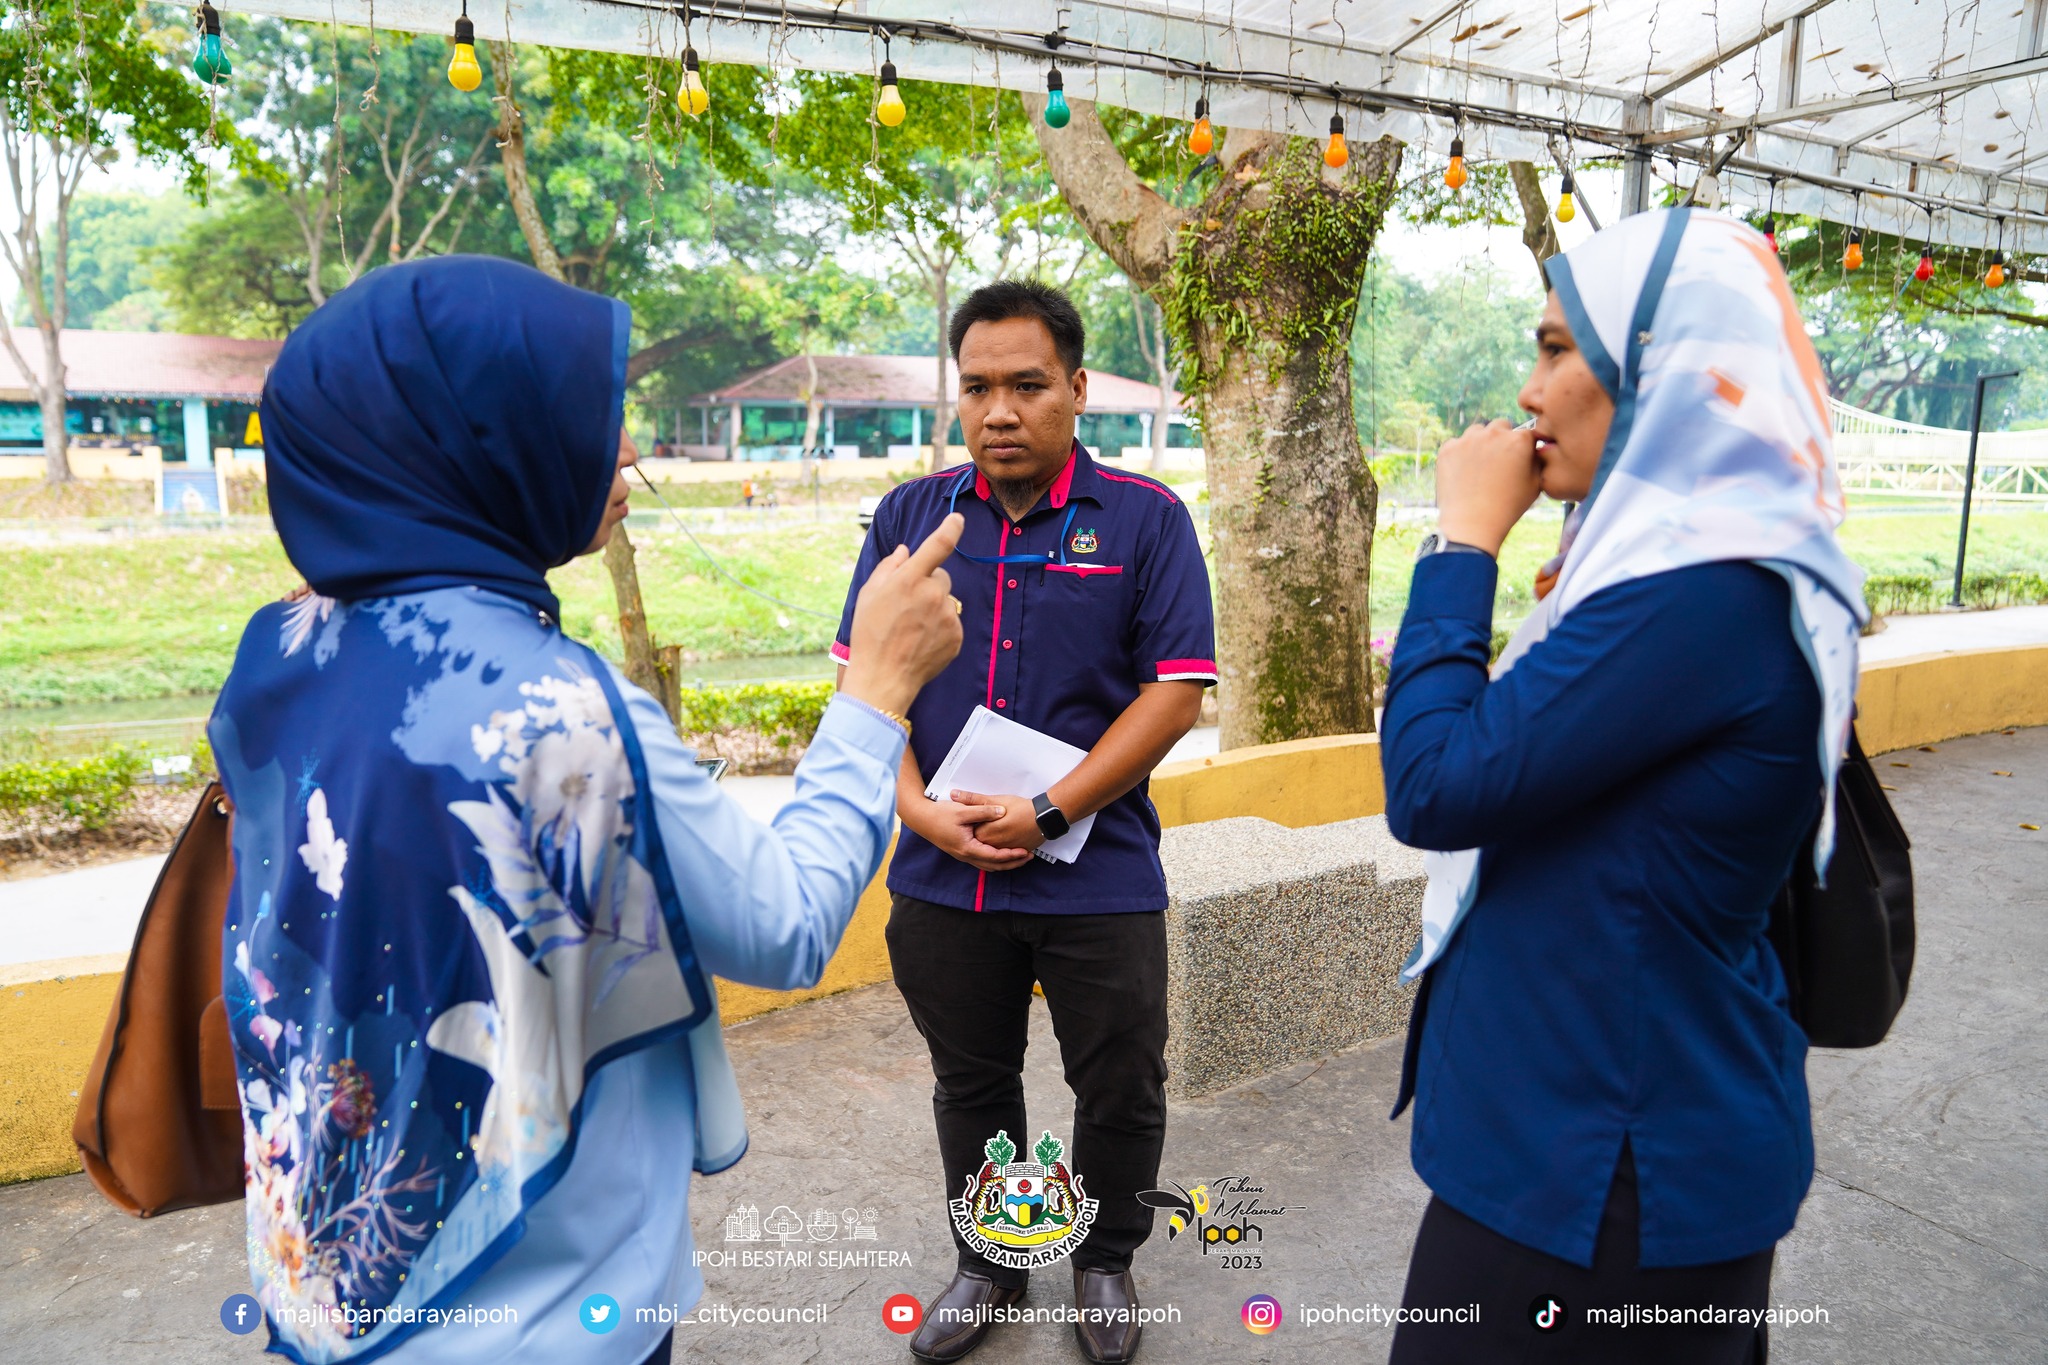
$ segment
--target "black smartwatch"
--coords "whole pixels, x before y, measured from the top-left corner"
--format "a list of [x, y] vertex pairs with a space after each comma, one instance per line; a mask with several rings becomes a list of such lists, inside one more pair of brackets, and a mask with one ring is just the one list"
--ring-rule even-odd
[[1436, 532], [1430, 532], [1420, 543], [1416, 558], [1418, 563], [1423, 559], [1437, 553], [1468, 553], [1486, 555], [1486, 551], [1479, 547], [1446, 539]]
[[1042, 793], [1032, 799], [1037, 826], [1047, 840], [1056, 839], [1068, 833], [1071, 827], [1067, 818], [1053, 803], [1048, 793]]

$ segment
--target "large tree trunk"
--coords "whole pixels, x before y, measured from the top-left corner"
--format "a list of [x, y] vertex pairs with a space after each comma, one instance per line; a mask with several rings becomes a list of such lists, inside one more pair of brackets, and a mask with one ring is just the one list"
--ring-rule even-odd
[[1211, 502], [1210, 527], [1218, 590], [1221, 743], [1223, 748], [1374, 729], [1368, 662], [1370, 557], [1378, 493], [1358, 440], [1349, 387], [1349, 340], [1369, 255], [1399, 168], [1401, 145], [1390, 138], [1355, 147], [1343, 172], [1326, 171], [1317, 146], [1306, 139], [1231, 130], [1223, 150], [1223, 180], [1199, 206], [1178, 210], [1136, 179], [1087, 102], [1073, 100], [1070, 126], [1050, 131], [1035, 117], [1044, 100], [1027, 96], [1049, 168], [1076, 218], [1128, 276], [1159, 301], [1182, 356], [1183, 391], [1200, 406]]

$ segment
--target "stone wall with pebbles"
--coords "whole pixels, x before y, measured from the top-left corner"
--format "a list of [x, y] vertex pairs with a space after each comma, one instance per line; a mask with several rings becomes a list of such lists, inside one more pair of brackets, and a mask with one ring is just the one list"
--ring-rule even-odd
[[1240, 817], [1169, 828], [1163, 834], [1161, 854], [1169, 887], [1169, 1095], [1178, 1099], [1209, 1094], [1296, 1061], [1324, 1055], [1405, 1028], [1413, 988], [1398, 984], [1398, 970], [1417, 937], [1424, 882], [1421, 854], [1394, 841], [1382, 816], [1291, 829], [1263, 819]]

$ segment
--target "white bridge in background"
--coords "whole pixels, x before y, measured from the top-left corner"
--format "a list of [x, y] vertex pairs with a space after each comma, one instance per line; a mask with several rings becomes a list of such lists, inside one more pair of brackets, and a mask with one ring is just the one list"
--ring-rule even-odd
[[[1898, 421], [1829, 399], [1835, 433], [1834, 451], [1842, 487], [1848, 493], [1893, 494], [1961, 501], [1967, 467], [1969, 432]], [[1979, 434], [1974, 502], [2048, 502], [2048, 430]]]

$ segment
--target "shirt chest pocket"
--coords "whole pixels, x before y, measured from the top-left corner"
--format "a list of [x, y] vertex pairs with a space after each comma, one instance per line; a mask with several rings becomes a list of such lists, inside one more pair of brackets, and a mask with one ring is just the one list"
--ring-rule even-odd
[[1034, 600], [1030, 605], [1038, 626], [1051, 635], [1039, 637], [1093, 645], [1118, 640], [1123, 632], [1132, 578], [1123, 564], [1046, 564], [1040, 572]]

